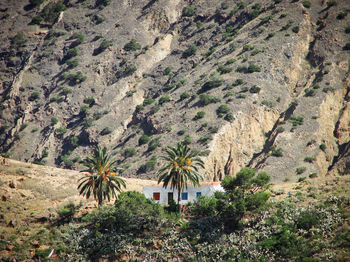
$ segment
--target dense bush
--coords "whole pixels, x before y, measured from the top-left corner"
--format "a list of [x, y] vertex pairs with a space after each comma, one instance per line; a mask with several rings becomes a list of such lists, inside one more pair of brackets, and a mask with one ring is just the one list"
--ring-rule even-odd
[[218, 77], [215, 77], [211, 79], [205, 83], [204, 84], [201, 89], [200, 92], [202, 93], [210, 90], [217, 87], [221, 86], [223, 83], [223, 79]]
[[142, 135], [139, 139], [138, 141], [139, 145], [142, 145], [148, 143], [150, 141], [150, 137], [146, 135]]
[[230, 107], [228, 105], [224, 104], [223, 104], [219, 106], [217, 110], [217, 113], [221, 113], [224, 114], [229, 112], [230, 111]]
[[248, 67], [247, 71], [249, 72], [247, 73], [260, 72], [261, 72], [261, 67], [258, 66], [253, 64], [250, 64]]
[[311, 6], [311, 2], [309, 1], [303, 1], [302, 3], [305, 8], [310, 8]]
[[152, 171], [154, 170], [156, 165], [156, 161], [154, 160], [150, 160], [140, 166], [139, 171], [140, 172], [147, 172]]
[[28, 40], [29, 39], [26, 39], [23, 32], [19, 32], [21, 33], [17, 33], [11, 40], [11, 43], [13, 46], [18, 48], [19, 47], [23, 47]]
[[35, 6], [37, 6], [43, 3], [45, 0], [29, 0], [30, 5]]
[[197, 120], [203, 118], [205, 116], [205, 112], [204, 111], [200, 111], [198, 112], [197, 112], [193, 119], [193, 120]]
[[219, 73], [222, 74], [230, 73], [233, 69], [234, 68], [223, 65], [219, 65], [217, 70], [218, 70]]
[[137, 39], [132, 39], [131, 41], [126, 44], [125, 43], [124, 50], [129, 51], [136, 51], [140, 49], [141, 49], [141, 45], [135, 40]]
[[201, 94], [199, 97], [199, 103], [202, 107], [203, 106], [207, 105], [211, 103], [215, 103], [220, 102], [220, 99], [216, 97], [209, 95], [205, 94]]
[[84, 219], [88, 225], [88, 231], [83, 233], [79, 243], [81, 248], [79, 251], [85, 253], [91, 260], [108, 255], [118, 255], [115, 250], [124, 250], [125, 241], [130, 244], [137, 239], [152, 239], [152, 233], [158, 230], [163, 224], [164, 211], [161, 206], [146, 198], [143, 194], [133, 191], [129, 191], [120, 193], [116, 201], [114, 206], [104, 206], [94, 211]]
[[124, 156], [127, 157], [131, 157], [135, 155], [136, 153], [136, 149], [134, 148], [127, 148], [124, 152]]
[[160, 96], [159, 103], [160, 105], [164, 105], [162, 104], [166, 103], [170, 101], [170, 96], [169, 95], [165, 95], [161, 97]]
[[111, 41], [104, 39], [101, 43], [98, 49], [99, 49], [100, 53], [101, 52], [105, 50], [109, 47], [113, 45], [113, 43]]
[[60, 13], [65, 10], [66, 10], [66, 6], [63, 3], [63, 1], [60, 1], [56, 2], [51, 2], [46, 5], [41, 12], [40, 15], [43, 19], [45, 21], [52, 24], [56, 22], [59, 17]]
[[197, 7], [195, 6], [186, 6], [188, 7], [184, 7], [182, 11], [182, 16], [188, 17], [192, 17], [191, 16], [195, 15], [195, 13], [197, 9]]
[[197, 49], [196, 45], [192, 44], [194, 45], [190, 45], [183, 53], [183, 57], [185, 58], [195, 55], [197, 51]]
[[100, 133], [102, 136], [112, 133], [112, 131], [109, 127], [105, 127]]
[[191, 96], [188, 92], [184, 92], [180, 95], [180, 99], [183, 100], [189, 98]]

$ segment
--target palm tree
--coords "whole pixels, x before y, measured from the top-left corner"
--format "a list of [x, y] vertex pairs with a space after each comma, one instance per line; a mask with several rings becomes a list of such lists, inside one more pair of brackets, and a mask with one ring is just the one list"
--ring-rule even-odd
[[178, 193], [178, 198], [177, 202], [178, 206], [178, 212], [180, 212], [180, 195], [184, 188], [187, 188], [187, 183], [190, 182], [195, 186], [199, 186], [199, 183], [202, 178], [198, 171], [198, 167], [204, 168], [203, 161], [197, 156], [198, 152], [191, 151], [189, 147], [179, 142], [176, 147], [167, 147], [166, 151], [166, 155], [162, 156], [162, 158], [168, 162], [158, 171], [158, 183], [163, 182], [163, 187], [166, 188], [170, 184], [170, 189], [177, 189]]
[[107, 152], [106, 148], [101, 149], [100, 147], [96, 147], [93, 151], [93, 155], [88, 155], [84, 163], [84, 164], [88, 169], [81, 172], [88, 172], [85, 177], [80, 179], [81, 183], [77, 186], [80, 190], [79, 194], [86, 196], [87, 200], [92, 193], [94, 198], [97, 202], [98, 200], [98, 205], [102, 205], [104, 200], [107, 199], [109, 202], [111, 198], [118, 196], [116, 192], [120, 192], [122, 189], [122, 185], [124, 188], [126, 187], [125, 180], [117, 176], [115, 172], [111, 172], [112, 165], [116, 162], [111, 157]]

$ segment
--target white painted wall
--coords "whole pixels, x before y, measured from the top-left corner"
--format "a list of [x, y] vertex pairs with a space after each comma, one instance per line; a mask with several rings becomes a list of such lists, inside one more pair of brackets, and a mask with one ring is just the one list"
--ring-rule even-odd
[[[198, 187], [193, 187], [192, 185], [188, 185], [182, 192], [183, 193], [188, 193], [188, 200], [182, 200], [181, 199], [180, 204], [185, 204], [188, 202], [192, 202], [197, 199], [196, 194], [197, 192], [201, 192], [202, 197], [203, 196], [211, 196], [213, 195], [215, 191], [219, 191], [224, 192], [224, 190], [220, 184], [218, 183], [213, 183], [209, 184], [202, 184]], [[163, 188], [162, 185], [156, 185], [152, 186], [147, 186], [143, 187], [143, 194], [149, 199], [153, 199], [153, 193], [155, 192], [159, 192], [160, 194], [160, 200], [155, 202], [157, 202], [164, 205], [169, 203], [168, 202], [168, 194], [169, 192], [173, 192], [173, 198], [177, 203], [177, 196], [178, 198], [177, 190], [176, 188], [172, 189], [171, 190], [169, 185], [167, 188]]]

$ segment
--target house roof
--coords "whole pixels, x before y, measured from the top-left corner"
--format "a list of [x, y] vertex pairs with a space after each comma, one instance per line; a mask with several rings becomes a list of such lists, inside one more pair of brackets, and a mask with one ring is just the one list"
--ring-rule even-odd
[[[220, 185], [220, 182], [203, 182], [199, 184], [201, 185], [199, 186], [211, 185], [215, 186]], [[155, 186], [153, 187], [159, 186], [163, 187], [163, 183], [159, 183], [161, 184], [154, 184], [148, 185], [152, 187]], [[187, 186], [192, 186], [192, 184], [187, 184]], [[170, 187], [171, 187], [171, 185], [167, 185]]]

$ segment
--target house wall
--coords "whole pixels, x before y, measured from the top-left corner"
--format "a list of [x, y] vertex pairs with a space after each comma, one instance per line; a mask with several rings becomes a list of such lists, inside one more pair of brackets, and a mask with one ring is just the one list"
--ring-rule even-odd
[[[181, 192], [184, 193], [188, 193], [188, 200], [182, 200], [180, 197], [180, 204], [185, 204], [189, 202], [192, 202], [197, 199], [197, 192], [201, 192], [202, 197], [203, 196], [212, 196], [215, 192], [216, 191], [224, 191], [224, 190], [219, 183], [218, 185], [202, 185], [198, 187], [188, 186]], [[172, 189], [171, 190], [169, 185], [167, 188], [164, 188], [160, 185], [157, 185], [153, 186], [147, 186], [143, 187], [143, 194], [149, 199], [153, 199], [153, 193], [158, 192], [160, 193], [160, 200], [155, 202], [157, 202], [164, 205], [169, 203], [168, 202], [168, 194], [169, 192], [173, 192], [173, 199], [174, 199], [176, 203], [178, 198], [177, 190], [176, 188]]]

